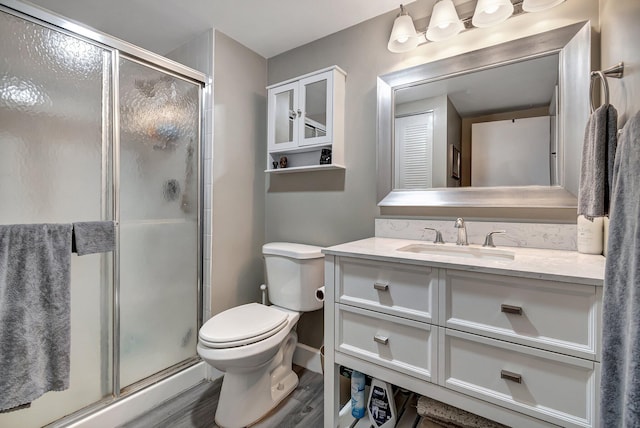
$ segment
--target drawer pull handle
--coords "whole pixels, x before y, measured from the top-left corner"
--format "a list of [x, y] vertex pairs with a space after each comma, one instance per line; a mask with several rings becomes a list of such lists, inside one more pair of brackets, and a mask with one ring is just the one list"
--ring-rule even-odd
[[522, 307], [503, 304], [501, 306], [501, 312], [505, 313], [518, 315], [522, 315], [523, 311]]
[[377, 282], [375, 282], [374, 285], [374, 289], [378, 290], [379, 291], [388, 291], [390, 285]]
[[520, 384], [522, 383], [522, 376], [519, 374], [504, 370], [501, 370], [501, 379], [503, 379], [511, 381]]
[[388, 337], [377, 335], [375, 335], [373, 339], [376, 342], [383, 345], [388, 345], [389, 339]]

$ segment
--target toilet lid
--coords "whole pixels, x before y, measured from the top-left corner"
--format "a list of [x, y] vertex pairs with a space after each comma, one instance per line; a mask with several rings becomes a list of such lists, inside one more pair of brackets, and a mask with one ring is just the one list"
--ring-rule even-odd
[[218, 348], [225, 347], [241, 346], [255, 342], [271, 336], [286, 326], [288, 314], [274, 307], [255, 303], [251, 303], [229, 309], [213, 317], [204, 324], [200, 330], [199, 338], [209, 346]]

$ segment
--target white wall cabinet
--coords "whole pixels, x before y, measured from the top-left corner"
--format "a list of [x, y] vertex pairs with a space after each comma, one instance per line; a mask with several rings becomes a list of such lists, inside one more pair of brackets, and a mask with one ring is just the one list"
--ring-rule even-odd
[[[346, 73], [336, 66], [325, 69], [267, 87], [268, 93], [268, 151], [266, 172], [279, 173], [324, 169], [344, 168], [344, 108]], [[320, 164], [320, 160], [323, 149], [331, 150], [331, 163]], [[286, 156], [286, 168], [282, 161]]]
[[453, 269], [399, 261], [385, 261], [360, 255], [347, 256], [327, 254], [325, 265], [325, 428], [347, 426], [349, 422], [340, 421], [338, 403], [339, 365], [343, 365], [435, 399], [514, 427], [597, 427], [600, 362], [600, 319], [602, 288], [588, 283], [568, 282]]

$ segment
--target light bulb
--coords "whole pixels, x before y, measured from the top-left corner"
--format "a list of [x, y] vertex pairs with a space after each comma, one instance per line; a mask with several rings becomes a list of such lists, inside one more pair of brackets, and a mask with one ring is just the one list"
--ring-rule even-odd
[[495, 5], [485, 9], [484, 13], [485, 12], [487, 14], [492, 14], [498, 11], [499, 7], [500, 6]]
[[399, 43], [406, 43], [409, 38], [408, 36], [404, 35], [399, 37], [395, 40]]
[[441, 23], [436, 26], [440, 29], [445, 29], [451, 25], [451, 23], [447, 23], [449, 22], [445, 23]]

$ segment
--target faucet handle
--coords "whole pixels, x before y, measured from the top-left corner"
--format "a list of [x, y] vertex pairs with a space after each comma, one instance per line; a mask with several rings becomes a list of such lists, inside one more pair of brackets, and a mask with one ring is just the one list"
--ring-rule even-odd
[[493, 241], [493, 235], [496, 234], [503, 234], [507, 232], [504, 230], [501, 230], [497, 231], [489, 232], [486, 236], [483, 245], [483, 247], [495, 247], [495, 245]]
[[440, 231], [434, 228], [425, 227], [422, 229], [427, 230], [431, 230], [435, 232], [435, 238], [433, 242], [435, 244], [443, 244], [445, 243], [443, 239], [442, 235]]

